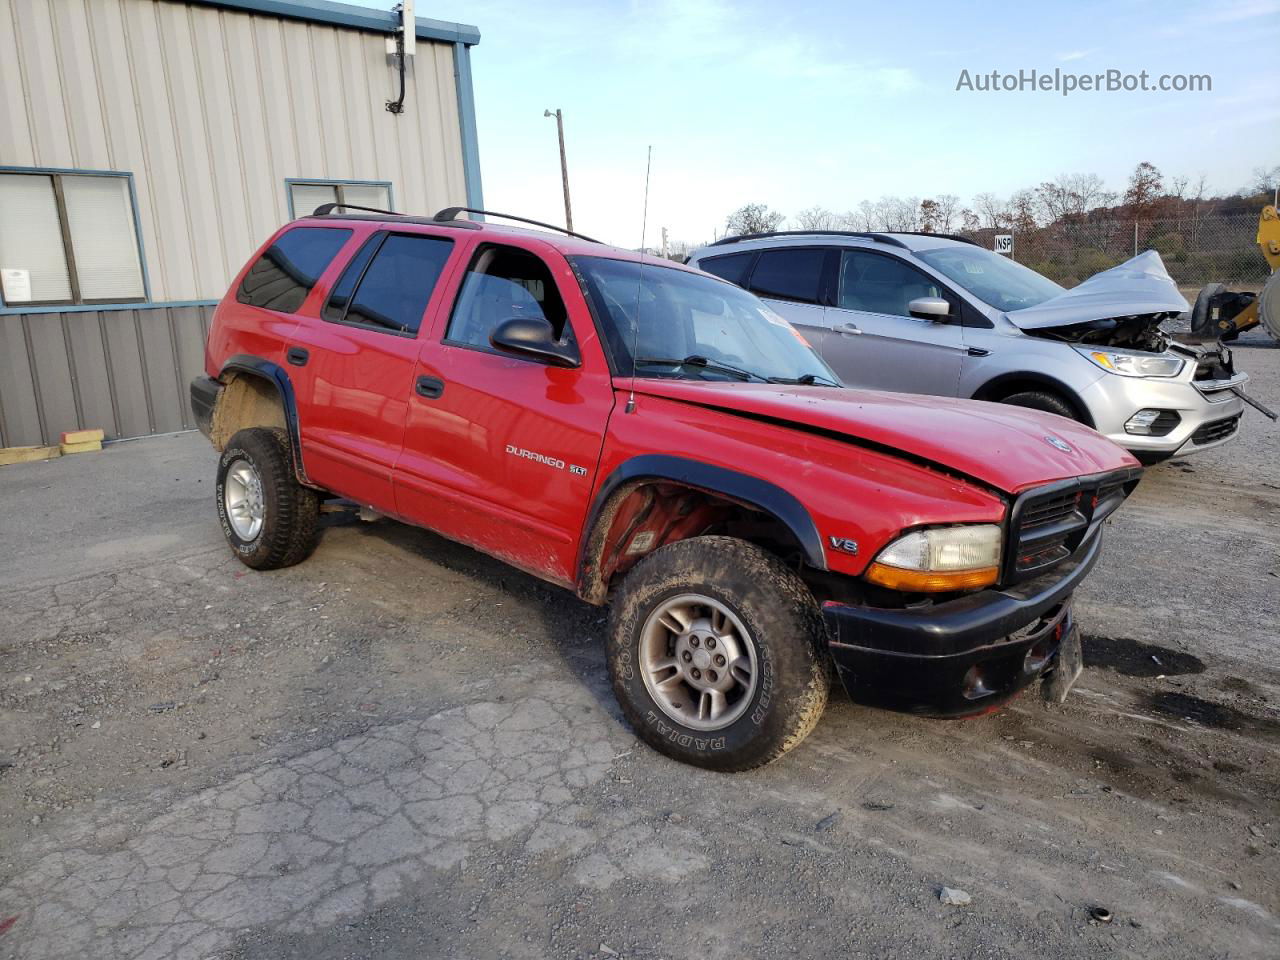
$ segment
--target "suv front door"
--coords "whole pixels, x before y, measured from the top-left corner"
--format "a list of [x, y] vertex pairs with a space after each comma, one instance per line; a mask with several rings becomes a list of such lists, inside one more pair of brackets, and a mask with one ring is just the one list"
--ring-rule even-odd
[[[836, 306], [827, 309], [829, 332], [821, 344], [821, 355], [847, 385], [862, 388], [952, 396], [957, 393], [962, 364], [966, 351], [957, 298], [928, 275], [892, 255], [858, 249], [843, 249], [840, 253]], [[951, 302], [952, 317], [939, 321], [911, 317], [908, 306], [911, 300], [923, 297], [943, 298]]]
[[[394, 477], [398, 512], [450, 537], [493, 554], [514, 565], [567, 585], [574, 580], [578, 539], [584, 524], [606, 428], [614, 400], [610, 373], [574, 274], [561, 255], [551, 252], [554, 268], [534, 250], [514, 243], [481, 243], [470, 256], [444, 331], [423, 344], [418, 361], [403, 448]], [[561, 343], [577, 349], [579, 366], [564, 368], [498, 351], [489, 342], [495, 327], [512, 318], [547, 319]]]

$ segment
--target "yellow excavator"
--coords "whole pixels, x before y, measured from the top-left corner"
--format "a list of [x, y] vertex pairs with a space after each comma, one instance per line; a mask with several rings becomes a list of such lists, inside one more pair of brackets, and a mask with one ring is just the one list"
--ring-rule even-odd
[[1266, 205], [1260, 214], [1257, 238], [1257, 243], [1272, 272], [1259, 294], [1227, 292], [1221, 283], [1210, 284], [1201, 290], [1191, 315], [1191, 332], [1199, 334], [1216, 334], [1225, 340], [1233, 340], [1242, 333], [1260, 325], [1275, 339], [1280, 341], [1280, 213], [1275, 205]]

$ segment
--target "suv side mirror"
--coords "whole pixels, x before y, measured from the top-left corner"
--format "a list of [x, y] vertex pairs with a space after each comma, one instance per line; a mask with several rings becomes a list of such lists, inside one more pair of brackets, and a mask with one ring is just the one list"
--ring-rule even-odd
[[500, 323], [490, 336], [490, 344], [501, 351], [534, 359], [555, 366], [569, 368], [578, 366], [580, 362], [577, 352], [573, 347], [556, 341], [551, 324], [543, 318], [514, 318]]
[[944, 320], [951, 315], [951, 306], [947, 300], [935, 297], [922, 297], [911, 300], [908, 305], [908, 310], [911, 316], [919, 319], [937, 322]]

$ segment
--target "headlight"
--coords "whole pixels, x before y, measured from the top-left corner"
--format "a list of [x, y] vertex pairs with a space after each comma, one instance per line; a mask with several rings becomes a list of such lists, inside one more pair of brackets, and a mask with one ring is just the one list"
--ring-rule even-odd
[[868, 580], [891, 589], [913, 592], [942, 592], [981, 588], [995, 583], [998, 579], [1002, 540], [1001, 528], [993, 524], [976, 524], [914, 531], [899, 538], [884, 548], [869, 567], [865, 575]]
[[1076, 346], [1076, 350], [1096, 365], [1109, 372], [1130, 377], [1154, 377], [1163, 378], [1174, 377], [1183, 369], [1184, 361], [1178, 358], [1164, 356], [1109, 352]]

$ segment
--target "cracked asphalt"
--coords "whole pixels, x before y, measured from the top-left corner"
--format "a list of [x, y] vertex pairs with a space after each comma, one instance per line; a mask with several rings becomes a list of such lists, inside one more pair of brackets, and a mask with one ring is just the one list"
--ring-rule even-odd
[[[951, 723], [889, 714], [835, 699], [813, 736], [781, 762], [751, 774], [717, 775], [670, 763], [634, 740], [615, 707], [603, 672], [603, 612], [472, 551], [397, 524], [329, 516], [316, 556], [294, 569], [263, 575], [242, 568], [225, 549], [211, 503], [214, 452], [195, 434], [111, 445], [105, 452], [0, 470], [0, 958], [131, 958], [614, 957], [1274, 957], [1280, 954], [1280, 674], [1275, 665], [1280, 604], [1280, 428], [1250, 414], [1237, 444], [1153, 469], [1110, 527], [1104, 558], [1078, 596], [1088, 670], [1064, 707], [1050, 707], [1029, 693], [994, 715]], [[1280, 349], [1251, 334], [1236, 351], [1258, 398], [1280, 408]], [[939, 903], [942, 885], [969, 892], [968, 907]], [[1110, 924], [1090, 920], [1092, 906], [1112, 911]]]

